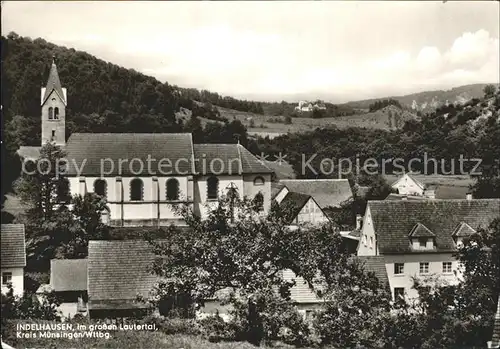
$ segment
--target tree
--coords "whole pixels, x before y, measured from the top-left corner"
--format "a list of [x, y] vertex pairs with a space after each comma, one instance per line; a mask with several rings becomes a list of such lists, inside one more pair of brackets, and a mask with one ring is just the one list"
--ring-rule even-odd
[[486, 98], [489, 98], [495, 95], [496, 89], [495, 85], [489, 84], [485, 86], [483, 90], [485, 99]]
[[[306, 276], [316, 275], [303, 264], [299, 266], [299, 261], [306, 261], [310, 255], [306, 252], [305, 241], [313, 236], [302, 231], [288, 229], [286, 220], [273, 212], [264, 218], [257, 214], [254, 203], [248, 199], [222, 198], [217, 208], [211, 211], [207, 219], [202, 219], [194, 214], [188, 206], [179, 207], [179, 213], [191, 229], [190, 233], [186, 234], [171, 226], [165, 241], [150, 241], [158, 257], [153, 269], [164, 281], [156, 289], [157, 299], [165, 299], [171, 297], [172, 293], [189, 295], [189, 299], [200, 305], [207, 299], [217, 299], [222, 302], [230, 302], [235, 305], [245, 304], [245, 326], [246, 339], [257, 344], [262, 339], [266, 339], [266, 326], [275, 326], [271, 324], [266, 325], [263, 317], [271, 305], [276, 303], [272, 299], [278, 296], [280, 306], [272, 309], [283, 309], [290, 301], [290, 288], [294, 281], [283, 279], [282, 270], [290, 269]], [[238, 218], [233, 221], [233, 211]]]
[[16, 193], [27, 208], [27, 217], [31, 222], [50, 221], [59, 207], [69, 200], [68, 186], [67, 179], [63, 176], [65, 169], [62, 160], [66, 154], [59, 146], [48, 143], [40, 149], [40, 157], [34, 161], [25, 160], [21, 176], [16, 182], [14, 187]]

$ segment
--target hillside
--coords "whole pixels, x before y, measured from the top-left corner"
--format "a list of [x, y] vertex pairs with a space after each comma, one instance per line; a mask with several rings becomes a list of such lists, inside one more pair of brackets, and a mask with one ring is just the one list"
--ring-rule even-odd
[[[456, 87], [449, 90], [443, 90], [427, 91], [401, 96], [384, 97], [396, 100], [404, 107], [410, 108], [416, 111], [428, 112], [433, 110], [448, 103], [464, 103], [474, 98], [480, 98], [484, 95], [483, 88], [489, 84], [484, 83], [482, 84], [473, 84]], [[345, 105], [354, 108], [368, 109], [371, 104], [383, 98], [376, 99], [370, 99], [345, 103]]]

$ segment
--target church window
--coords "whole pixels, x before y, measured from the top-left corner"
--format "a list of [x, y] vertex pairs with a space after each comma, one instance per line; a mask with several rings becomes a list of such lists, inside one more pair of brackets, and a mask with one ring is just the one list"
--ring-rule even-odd
[[173, 178], [170, 179], [166, 181], [166, 197], [168, 201], [172, 201], [179, 200], [179, 183], [177, 179]]
[[59, 119], [59, 109], [60, 108], [56, 107], [54, 109], [54, 119], [57, 120]]
[[53, 108], [51, 107], [49, 107], [48, 112], [48, 116], [49, 120], [52, 120], [53, 118]]
[[219, 180], [215, 177], [209, 177], [207, 180], [207, 199], [211, 200], [215, 200], [218, 199], [218, 194]]
[[97, 179], [94, 183], [94, 193], [102, 197], [106, 197], [106, 190], [107, 188], [106, 181], [101, 179]]
[[133, 201], [142, 201], [143, 199], [143, 183], [141, 179], [137, 178], [136, 178], [131, 181], [130, 186], [130, 200]]
[[264, 185], [265, 181], [263, 177], [259, 176], [254, 179], [254, 185], [258, 186], [263, 185]]
[[56, 131], [54, 130], [53, 129], [51, 135], [52, 139], [50, 140], [54, 140], [56, 135]]

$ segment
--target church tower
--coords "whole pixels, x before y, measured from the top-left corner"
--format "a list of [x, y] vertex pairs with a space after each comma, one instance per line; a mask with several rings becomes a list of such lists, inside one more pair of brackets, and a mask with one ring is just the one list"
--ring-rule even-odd
[[42, 138], [41, 136], [42, 146], [51, 141], [57, 145], [65, 145], [65, 109], [67, 105], [67, 93], [66, 88], [62, 88], [61, 83], [59, 78], [55, 61], [55, 57], [53, 57], [52, 63], [46, 87], [41, 89], [41, 96]]

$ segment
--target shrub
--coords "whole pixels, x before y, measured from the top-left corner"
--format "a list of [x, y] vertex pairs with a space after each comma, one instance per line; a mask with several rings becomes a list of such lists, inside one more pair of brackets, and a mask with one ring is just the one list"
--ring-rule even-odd
[[142, 319], [141, 323], [150, 324], [156, 324], [156, 328], [160, 331], [166, 334], [176, 334], [195, 335], [199, 335], [201, 332], [200, 327], [194, 319], [174, 318], [167, 318], [169, 317], [151, 315], [146, 317]]

